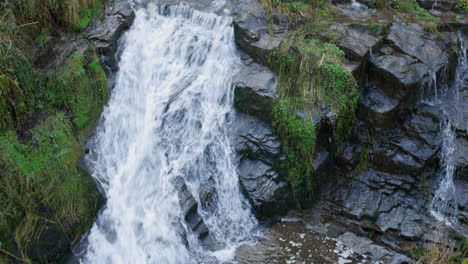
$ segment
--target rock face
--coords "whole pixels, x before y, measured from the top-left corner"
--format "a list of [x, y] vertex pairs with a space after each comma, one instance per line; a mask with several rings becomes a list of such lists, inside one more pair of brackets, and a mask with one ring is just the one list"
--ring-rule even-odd
[[[451, 84], [456, 67], [462, 67], [460, 59], [457, 64], [450, 46], [460, 45], [453, 40], [454, 33], [445, 33], [451, 37], [443, 39], [425, 32], [419, 25], [392, 22], [386, 32], [382, 32], [378, 41], [371, 42], [366, 46], [355, 40], [356, 45], [345, 43], [356, 36], [351, 26], [336, 25], [331, 28], [338, 33], [338, 43], [349, 59], [362, 65], [355, 75], [361, 82], [361, 91], [358, 110], [358, 119], [349, 145], [337, 155], [337, 176], [326, 190], [316, 209], [322, 221], [343, 231], [335, 237], [343, 241], [348, 240], [350, 245], [366, 236], [372, 238], [366, 243], [360, 243], [355, 247], [377, 252], [374, 259], [390, 263], [408, 263], [412, 261], [394, 252], [409, 252], [414, 244], [424, 245], [428, 241], [437, 240], [433, 231], [439, 224], [431, 213], [431, 202], [442, 176], [443, 125], [450, 120], [456, 133], [455, 174], [458, 201], [456, 215], [458, 222], [458, 233], [467, 234], [467, 219], [466, 198], [460, 198], [460, 192], [466, 193], [467, 174], [466, 169], [468, 162], [460, 155], [467, 155], [466, 142], [468, 129], [459, 123], [460, 117], [467, 121], [468, 116], [464, 110], [468, 100], [467, 96], [453, 97], [457, 88], [457, 94], [463, 94], [467, 86], [463, 81], [460, 85]], [[383, 258], [375, 246], [375, 241], [389, 251], [390, 258]], [[365, 160], [366, 167], [355, 173], [361, 160]], [[360, 238], [355, 240], [346, 239], [357, 234]]]
[[117, 71], [118, 53], [117, 55], [118, 41], [122, 34], [129, 28], [133, 21], [135, 15], [128, 1], [124, 0], [116, 0], [114, 1], [105, 1], [105, 6], [104, 13], [91, 24], [83, 33], [84, 38], [74, 35], [64, 40], [55, 39], [38, 55], [35, 64], [47, 71], [53, 70], [62, 65], [71, 54], [77, 50], [83, 51], [87, 49], [90, 44], [95, 46], [102, 62], [108, 75]]
[[196, 236], [199, 240], [205, 240], [209, 234], [209, 231], [204, 222], [202, 218], [198, 212], [198, 203], [195, 199], [190, 191], [187, 186], [184, 179], [178, 176], [173, 183], [174, 187], [178, 192], [179, 198], [179, 202], [181, 206], [182, 213], [184, 216], [184, 220], [187, 225], [192, 231]]
[[[257, 62], [263, 65], [268, 64], [268, 56], [274, 49], [278, 48], [282, 40], [287, 29], [288, 23], [285, 18], [277, 14], [272, 14], [269, 21], [268, 16], [260, 2], [255, 0], [237, 0], [234, 5], [235, 7], [233, 16], [234, 20], [234, 29], [236, 41], [240, 48]], [[268, 26], [271, 21], [271, 27]]]
[[[336, 43], [346, 54], [346, 65], [357, 79], [361, 88], [356, 123], [349, 143], [338, 152], [334, 149], [332, 133], [335, 119], [332, 112], [326, 110], [317, 120], [318, 142], [314, 169], [325, 176], [336, 175], [324, 191], [321, 199], [312, 210], [327, 234], [338, 239], [361, 253], [372, 253], [373, 260], [385, 263], [412, 263], [411, 259], [399, 253], [408, 253], [416, 243], [420, 246], [437, 239], [432, 231], [439, 224], [430, 212], [431, 202], [442, 176], [442, 127], [449, 119], [455, 132], [455, 178], [458, 201], [456, 214], [461, 232], [468, 235], [466, 197], [468, 176], [468, 136], [468, 112], [467, 81], [463, 82], [454, 93], [455, 68], [462, 66], [453, 50], [462, 41], [453, 30], [436, 35], [430, 33], [417, 24], [405, 23], [398, 19], [389, 20], [381, 19], [378, 27], [364, 19], [358, 21], [331, 25], [327, 34], [331, 32], [336, 36]], [[267, 123], [272, 119], [267, 114], [275, 97], [268, 83], [274, 83], [264, 67], [268, 67], [268, 56], [284, 37], [287, 27], [275, 23], [268, 42], [265, 14], [259, 6], [251, 4], [241, 10], [235, 19], [236, 41], [239, 47], [259, 65], [249, 62], [246, 68], [235, 80], [235, 103], [239, 110], [254, 117], [239, 115], [236, 121], [238, 139], [234, 145], [238, 152], [240, 180], [257, 211], [265, 212], [260, 208], [275, 208], [275, 204], [287, 208], [283, 201], [264, 197], [276, 197], [273, 193], [282, 190], [276, 179], [284, 177], [282, 172], [273, 166], [281, 161], [280, 152], [272, 151], [273, 136], [265, 124], [258, 123], [258, 118]], [[439, 10], [452, 9], [452, 3], [440, 3]], [[282, 21], [278, 14], [275, 21]], [[348, 1], [336, 1], [341, 4]]]
[[118, 41], [120, 37], [131, 25], [134, 19], [135, 15], [128, 1], [122, 0], [111, 1], [106, 2], [106, 5], [104, 14], [101, 18], [91, 25], [89, 30], [85, 33], [85, 37], [89, 40], [94, 43], [98, 51], [103, 57], [103, 61], [110, 71], [114, 72], [117, 71], [117, 65], [118, 59], [117, 55]]
[[276, 89], [278, 82], [276, 75], [267, 68], [254, 62], [246, 62], [246, 67], [238, 74], [234, 78], [233, 83], [235, 87], [234, 94], [235, 92], [235, 106], [243, 112], [256, 117], [268, 124], [271, 123], [271, 117], [272, 107], [276, 99]]
[[292, 202], [291, 192], [289, 187], [283, 178], [285, 172], [279, 167], [284, 158], [281, 153], [281, 143], [268, 126], [255, 118], [238, 112], [232, 130], [233, 145], [236, 152], [239, 165], [238, 173], [240, 182], [243, 189], [250, 201], [257, 216], [262, 219], [287, 213], [288, 204]]

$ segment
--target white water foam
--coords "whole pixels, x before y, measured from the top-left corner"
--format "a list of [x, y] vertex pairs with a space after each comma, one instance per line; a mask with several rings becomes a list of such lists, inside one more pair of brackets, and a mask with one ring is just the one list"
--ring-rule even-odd
[[[214, 239], [227, 251], [250, 236], [257, 223], [246, 200], [241, 195], [227, 129], [228, 116], [232, 111], [232, 97], [231, 78], [240, 68], [239, 56], [236, 52], [231, 18], [196, 11], [184, 6], [158, 6], [150, 4], [145, 8], [136, 10], [135, 22], [124, 38], [123, 49], [115, 86], [108, 105], [104, 111], [101, 122], [92, 141], [92, 153], [88, 155], [87, 162], [93, 170], [92, 175], [103, 187], [107, 201], [88, 237], [88, 248], [80, 263], [93, 264], [199, 263], [204, 256], [216, 254], [204, 250], [195, 236], [184, 222], [177, 191], [171, 182], [177, 177], [183, 177], [190, 191], [200, 205], [200, 194], [208, 185], [215, 188], [213, 201], [209, 211], [198, 205], [198, 210]], [[184, 242], [184, 237], [177, 231], [180, 226], [187, 235], [188, 244]]]
[[450, 97], [452, 105], [448, 105], [444, 102], [439, 102], [442, 107], [453, 107], [450, 116], [447, 114], [447, 119], [442, 125], [442, 139], [441, 180], [431, 203], [431, 214], [439, 221], [451, 226], [457, 223], [457, 213], [458, 207], [456, 192], [456, 187], [454, 182], [455, 164], [455, 158], [457, 147], [455, 142], [456, 136], [452, 127], [454, 122], [464, 122], [459, 119], [463, 116], [460, 112], [465, 110], [460, 108], [461, 104], [460, 99], [460, 90], [468, 88], [468, 60], [464, 40], [460, 32], [459, 37], [461, 41], [461, 53], [458, 59], [455, 82], [453, 86], [455, 95]]

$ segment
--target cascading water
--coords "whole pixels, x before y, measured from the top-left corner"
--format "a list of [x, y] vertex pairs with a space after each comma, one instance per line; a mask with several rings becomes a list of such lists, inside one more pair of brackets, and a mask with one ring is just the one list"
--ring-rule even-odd
[[454, 154], [455, 152], [455, 143], [454, 145], [455, 136], [452, 130], [451, 122], [447, 120], [443, 127], [442, 136], [442, 178], [431, 203], [431, 212], [438, 221], [444, 222], [448, 225], [451, 225], [456, 222], [457, 201], [455, 185], [453, 180], [455, 164]]
[[[199, 205], [198, 211], [213, 237], [224, 249], [232, 247], [249, 236], [257, 222], [250, 212], [250, 207], [241, 195], [232, 151], [228, 137], [227, 125], [232, 108], [232, 98], [231, 79], [241, 65], [236, 51], [231, 18], [227, 16], [204, 13], [182, 6], [159, 6], [151, 4], [144, 8], [137, 9], [134, 23], [124, 39], [119, 71], [109, 104], [104, 111], [101, 123], [93, 140], [93, 150], [87, 161], [93, 171], [93, 177], [100, 182], [107, 197], [107, 204], [100, 214], [88, 237], [88, 246], [81, 263], [117, 264], [122, 263], [197, 263], [208, 255], [217, 255], [204, 250], [195, 236], [184, 222], [177, 191], [172, 183], [177, 177], [183, 177], [189, 189], [199, 204], [203, 203], [200, 194], [206, 186], [214, 186], [213, 203], [207, 212]], [[177, 230], [182, 227], [187, 235], [188, 244]]]
[[457, 223], [457, 204], [456, 187], [454, 182], [456, 145], [455, 142], [456, 136], [452, 127], [453, 123], [463, 121], [458, 119], [463, 115], [459, 114], [464, 110], [460, 108], [460, 90], [468, 88], [468, 60], [464, 40], [462, 34], [458, 34], [461, 41], [461, 53], [459, 57], [454, 88], [447, 92], [453, 94], [448, 96], [450, 103], [444, 102], [439, 102], [445, 114], [444, 107], [451, 107], [455, 108], [449, 112], [454, 113], [450, 115], [446, 114], [447, 118], [442, 126], [442, 139], [441, 180], [431, 203], [431, 213], [436, 219], [448, 225], [453, 225]]

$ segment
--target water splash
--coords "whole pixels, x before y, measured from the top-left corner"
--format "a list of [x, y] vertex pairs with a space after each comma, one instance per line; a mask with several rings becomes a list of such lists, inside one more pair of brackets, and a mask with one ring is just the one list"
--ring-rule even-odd
[[[183, 177], [197, 202], [202, 203], [200, 196], [206, 186], [213, 186], [214, 202], [208, 211], [199, 206], [198, 211], [216, 241], [226, 248], [231, 248], [249, 236], [251, 231], [258, 224], [250, 212], [250, 207], [241, 195], [227, 129], [228, 116], [232, 111], [232, 98], [231, 79], [241, 66], [236, 52], [231, 18], [195, 11], [185, 6], [158, 6], [150, 4], [145, 8], [137, 9], [134, 23], [125, 36], [119, 71], [109, 104], [104, 111], [101, 122], [92, 141], [93, 151], [86, 159], [93, 171], [92, 175], [102, 186], [107, 197], [107, 204], [100, 214], [88, 237], [89, 245], [81, 263], [119, 264], [136, 263], [198, 263], [203, 256], [212, 254], [204, 251], [196, 237], [184, 223], [177, 192], [171, 182], [177, 177]], [[187, 235], [188, 247], [178, 229], [181, 225]]]
[[441, 177], [442, 179], [431, 203], [431, 213], [437, 220], [443, 222], [448, 225], [456, 224], [457, 206], [458, 206], [456, 192], [456, 188], [454, 182], [455, 158], [455, 135], [452, 129], [451, 121], [446, 120], [442, 132], [442, 157], [441, 162], [442, 168]]
[[460, 50], [460, 54], [458, 61], [455, 80], [452, 91], [448, 91], [447, 98], [447, 102], [439, 102], [447, 118], [442, 125], [442, 138], [441, 179], [430, 206], [432, 215], [439, 221], [443, 222], [451, 227], [457, 223], [457, 217], [458, 205], [456, 193], [456, 187], [454, 183], [456, 144], [455, 145], [456, 135], [452, 128], [453, 124], [463, 122], [461, 119], [464, 115], [461, 113], [463, 105], [460, 101], [460, 92], [468, 87], [468, 60], [463, 35], [459, 32], [459, 38], [461, 43]]

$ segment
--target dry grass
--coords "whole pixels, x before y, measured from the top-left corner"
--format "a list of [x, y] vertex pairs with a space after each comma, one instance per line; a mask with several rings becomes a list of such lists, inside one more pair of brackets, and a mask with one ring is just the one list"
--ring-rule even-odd
[[444, 225], [440, 225], [436, 228], [434, 240], [430, 245], [430, 248], [426, 251], [424, 255], [420, 257], [416, 264], [465, 264], [466, 257], [466, 253], [463, 248], [458, 249], [456, 246], [456, 241], [450, 237], [448, 228]]

